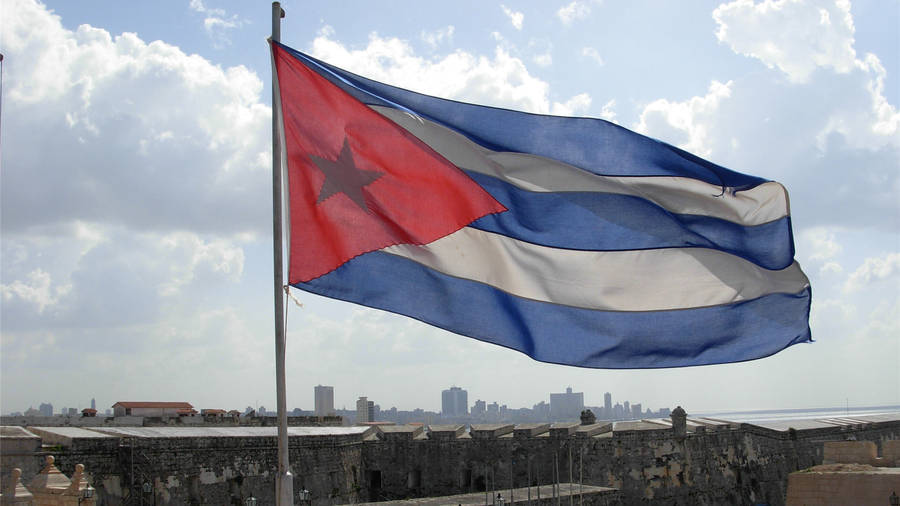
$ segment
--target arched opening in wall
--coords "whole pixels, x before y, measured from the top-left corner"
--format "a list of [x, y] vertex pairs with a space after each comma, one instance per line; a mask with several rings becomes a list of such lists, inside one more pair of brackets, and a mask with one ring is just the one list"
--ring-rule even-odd
[[417, 469], [411, 470], [408, 474], [408, 481], [407, 479], [409, 489], [417, 489], [421, 487], [421, 470]]

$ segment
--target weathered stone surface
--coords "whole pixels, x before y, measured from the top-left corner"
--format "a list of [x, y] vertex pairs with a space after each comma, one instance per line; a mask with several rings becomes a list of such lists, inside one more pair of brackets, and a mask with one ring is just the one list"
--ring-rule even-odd
[[836, 504], [862, 506], [888, 505], [891, 493], [900, 490], [900, 468], [883, 468], [860, 464], [827, 464], [813, 467], [809, 469], [789, 474], [787, 497], [785, 502], [789, 506], [824, 506]]
[[[355, 427], [291, 428], [289, 444], [295, 494], [304, 488], [311, 490], [314, 504], [322, 504], [429, 497], [527, 487], [528, 483], [548, 485], [559, 480], [620, 489], [623, 504], [784, 504], [789, 473], [822, 463], [824, 441], [872, 441], [883, 456], [894, 455], [895, 441], [900, 440], [900, 415], [886, 417], [846, 420], [843, 424], [799, 422], [778, 429], [748, 424], [694, 424], [709, 428], [703, 432], [688, 430], [683, 438], [675, 437], [669, 425], [655, 420], [613, 427], [612, 431], [586, 437], [596, 428], [569, 424], [519, 426], [498, 437], [467, 438], [464, 425], [432, 426], [430, 438], [406, 437], [417, 432], [416, 428]], [[253, 495], [263, 504], [272, 504], [277, 443], [275, 427], [181, 427], [104, 427], [90, 430], [95, 436], [66, 429], [40, 428], [52, 444], [59, 469], [69, 475], [77, 463], [85, 463], [87, 479], [97, 490], [98, 504], [118, 505], [137, 494], [145, 481], [153, 488], [145, 503], [155, 499], [158, 504], [233, 504]], [[42, 448], [26, 435], [30, 445], [20, 459], [39, 459], [50, 446]], [[3, 473], [14, 463], [3, 455]], [[23, 468], [23, 483], [35, 475], [36, 469], [26, 476]], [[397, 438], [375, 436], [393, 432]]]
[[465, 433], [465, 425], [459, 424], [454, 425], [433, 425], [428, 427], [428, 438], [432, 440], [440, 441], [456, 439]]
[[500, 437], [504, 435], [513, 433], [514, 429], [514, 424], [476, 424], [471, 426], [470, 433], [474, 439], [487, 439]]

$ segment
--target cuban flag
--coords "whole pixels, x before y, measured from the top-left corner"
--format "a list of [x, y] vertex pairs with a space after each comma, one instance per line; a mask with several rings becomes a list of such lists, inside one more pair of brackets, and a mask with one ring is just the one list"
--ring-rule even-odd
[[274, 42], [272, 47], [287, 159], [290, 229], [289, 284], [304, 291], [405, 315], [458, 334], [517, 350], [539, 361], [595, 368], [660, 368], [744, 361], [772, 355], [794, 344], [811, 341], [808, 319], [811, 299], [810, 283], [795, 261], [787, 192], [780, 184], [726, 169], [672, 146], [599, 119], [546, 116], [458, 102], [421, 94], [371, 81]]

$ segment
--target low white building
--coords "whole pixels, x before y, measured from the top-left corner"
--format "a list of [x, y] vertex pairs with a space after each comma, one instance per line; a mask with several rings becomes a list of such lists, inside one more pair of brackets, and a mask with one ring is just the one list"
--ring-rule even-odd
[[193, 407], [190, 403], [184, 402], [143, 402], [121, 401], [113, 404], [114, 416], [118, 417], [123, 416], [166, 417], [175, 417], [193, 411]]

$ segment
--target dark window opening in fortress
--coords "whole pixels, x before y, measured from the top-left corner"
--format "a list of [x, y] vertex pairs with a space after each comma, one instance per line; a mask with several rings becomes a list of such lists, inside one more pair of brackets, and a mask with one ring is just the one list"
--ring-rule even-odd
[[366, 475], [369, 491], [369, 502], [375, 502], [380, 500], [380, 492], [382, 485], [382, 476], [380, 470], [370, 470], [366, 471]]
[[472, 469], [463, 469], [460, 473], [460, 481], [459, 486], [461, 490], [471, 491], [473, 483], [472, 480]]
[[480, 475], [475, 478], [474, 483], [474, 491], [478, 492], [482, 492], [486, 490], [486, 483], [484, 475]]
[[411, 470], [408, 475], [408, 488], [413, 489], [419, 488], [421, 485], [421, 470]]

